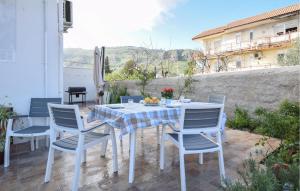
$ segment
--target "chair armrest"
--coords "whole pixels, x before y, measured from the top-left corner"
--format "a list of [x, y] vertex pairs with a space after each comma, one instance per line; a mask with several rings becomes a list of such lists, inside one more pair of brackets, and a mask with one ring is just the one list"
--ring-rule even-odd
[[86, 129], [81, 131], [81, 133], [86, 133], [101, 127], [106, 124], [108, 123], [106, 122], [104, 122], [100, 124]]
[[29, 117], [29, 115], [14, 115], [9, 118], [10, 119], [14, 119], [25, 118]]

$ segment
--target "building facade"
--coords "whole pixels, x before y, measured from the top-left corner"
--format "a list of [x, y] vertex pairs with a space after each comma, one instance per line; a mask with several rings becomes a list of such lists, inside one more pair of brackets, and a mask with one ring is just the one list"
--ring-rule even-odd
[[1, 0], [0, 3], [0, 68], [0, 104], [4, 104], [11, 103], [15, 111], [21, 114], [27, 114], [29, 109], [30, 98], [37, 97], [63, 97], [63, 32], [67, 29], [64, 26], [63, 6], [65, 1], [61, 0]]
[[291, 6], [275, 10], [251, 17], [235, 21], [232, 22], [224, 26], [202, 32], [194, 37], [193, 40], [201, 43], [203, 50], [202, 58], [197, 58], [201, 60], [201, 62], [204, 72], [211, 72], [228, 71], [260, 68], [273, 67], [277, 67], [285, 56], [287, 52], [295, 43], [299, 37], [299, 18], [300, 4], [292, 5]]

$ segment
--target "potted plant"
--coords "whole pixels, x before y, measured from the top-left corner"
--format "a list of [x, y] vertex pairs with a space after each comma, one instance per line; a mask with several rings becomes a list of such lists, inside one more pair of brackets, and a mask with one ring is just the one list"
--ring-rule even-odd
[[165, 88], [164, 87], [161, 91], [161, 96], [166, 99], [166, 104], [170, 104], [172, 99], [174, 95], [174, 89], [169, 87]]
[[5, 144], [6, 130], [7, 120], [14, 114], [13, 112], [13, 108], [12, 108], [10, 103], [9, 106], [3, 105], [1, 105], [0, 103], [0, 165], [2, 165], [4, 161], [4, 152]]

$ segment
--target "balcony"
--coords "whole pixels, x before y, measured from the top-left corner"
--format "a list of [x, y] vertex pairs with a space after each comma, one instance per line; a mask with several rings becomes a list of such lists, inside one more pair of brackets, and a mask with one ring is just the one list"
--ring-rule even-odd
[[300, 32], [294, 32], [292, 33], [280, 35], [261, 38], [256, 39], [252, 41], [243, 41], [239, 43], [234, 42], [232, 43], [224, 43], [219, 47], [212, 49], [213, 48], [209, 49], [204, 53], [209, 56], [214, 56], [222, 54], [233, 54], [241, 52], [249, 51], [262, 50], [279, 47], [283, 47], [288, 46], [300, 36]]

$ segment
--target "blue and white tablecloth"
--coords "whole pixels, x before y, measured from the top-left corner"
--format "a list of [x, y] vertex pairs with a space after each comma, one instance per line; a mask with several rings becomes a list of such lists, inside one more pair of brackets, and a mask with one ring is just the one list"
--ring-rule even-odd
[[175, 124], [179, 122], [180, 108], [169, 108], [161, 106], [144, 106], [143, 104], [135, 103], [121, 105], [125, 108], [113, 109], [105, 105], [96, 105], [88, 115], [88, 121], [90, 122], [95, 120], [99, 120], [104, 121], [108, 123], [113, 127], [121, 129], [121, 134], [123, 135], [131, 132], [138, 128], [154, 127], [163, 124], [167, 123], [171, 124]]
[[[154, 127], [163, 124], [168, 124], [174, 127], [179, 123], [180, 112], [180, 108], [170, 108], [163, 106], [144, 106], [143, 104], [135, 103], [129, 104], [119, 104], [120, 106], [124, 106], [124, 108], [114, 109], [110, 108], [109, 105], [96, 105], [88, 115], [88, 122], [96, 120], [104, 121], [112, 126], [121, 130], [121, 135], [126, 135], [124, 134], [130, 133], [138, 128]], [[226, 118], [226, 114], [223, 112], [221, 127], [222, 135], [225, 129]], [[201, 104], [207, 104], [206, 102]]]

